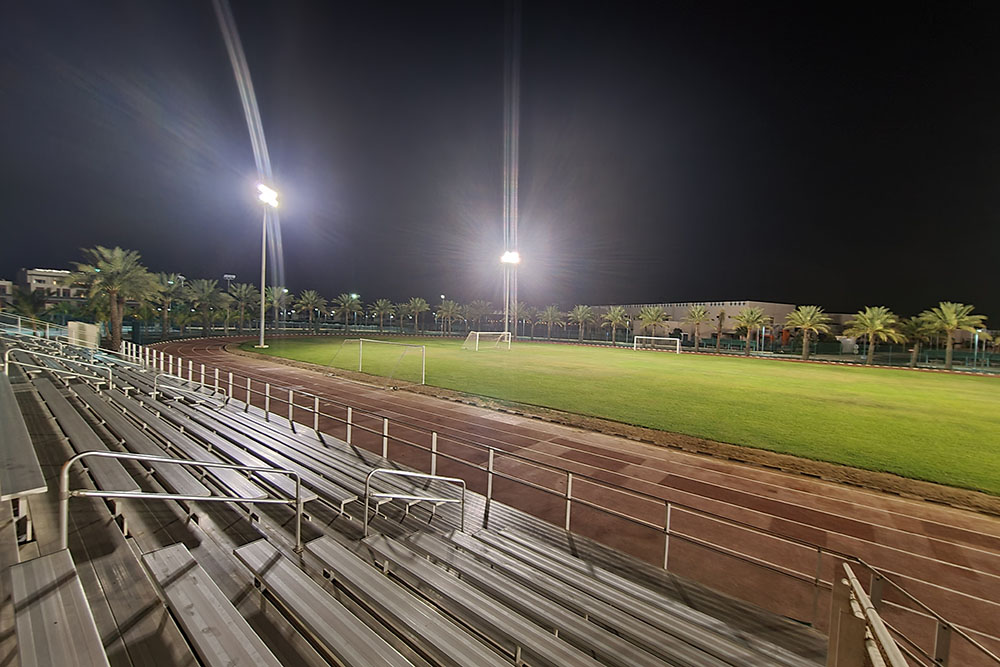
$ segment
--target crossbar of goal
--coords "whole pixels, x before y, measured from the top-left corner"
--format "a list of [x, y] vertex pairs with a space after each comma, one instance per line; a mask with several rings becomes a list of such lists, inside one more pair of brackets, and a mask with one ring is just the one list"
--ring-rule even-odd
[[410, 344], [384, 340], [359, 338], [357, 339], [345, 339], [343, 343], [359, 341], [359, 355], [358, 372], [362, 372], [363, 358], [363, 348], [365, 343], [387, 345], [408, 348], [416, 348], [421, 350], [421, 385], [425, 385], [426, 373], [426, 346], [418, 344]]
[[679, 354], [681, 351], [681, 339], [673, 337], [636, 336], [634, 339], [633, 350], [640, 350], [640, 341], [649, 341], [654, 347], [658, 341], [673, 342], [674, 352]]
[[511, 332], [484, 332], [470, 331], [465, 341], [462, 346], [462, 349], [471, 349], [478, 352], [481, 343], [493, 342], [492, 347], [498, 349], [505, 343], [508, 350], [511, 348]]

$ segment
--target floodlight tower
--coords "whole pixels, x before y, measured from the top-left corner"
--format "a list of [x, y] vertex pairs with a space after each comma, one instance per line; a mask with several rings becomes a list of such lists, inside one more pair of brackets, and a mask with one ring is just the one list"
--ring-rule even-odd
[[[520, 0], [515, 0], [509, 4], [506, 18], [505, 63], [504, 81], [505, 85], [504, 134], [504, 199], [503, 203], [504, 225], [504, 252], [501, 258], [504, 269], [504, 331], [510, 334], [510, 317], [513, 310], [516, 318], [517, 290], [517, 267], [520, 262], [517, 234], [518, 221], [519, 139], [521, 7]], [[514, 335], [517, 329], [515, 320]]]
[[256, 348], [266, 348], [265, 339], [265, 320], [266, 308], [265, 304], [266, 264], [267, 223], [270, 211], [278, 207], [278, 193], [266, 185], [258, 183], [257, 187], [258, 193], [258, 199], [266, 205], [264, 209], [262, 227], [261, 275], [260, 325], [259, 342]]
[[520, 262], [519, 252], [515, 251], [507, 251], [501, 256], [500, 260], [503, 265], [504, 273], [504, 331], [510, 333], [510, 318], [512, 311], [516, 311], [516, 272], [517, 266]]

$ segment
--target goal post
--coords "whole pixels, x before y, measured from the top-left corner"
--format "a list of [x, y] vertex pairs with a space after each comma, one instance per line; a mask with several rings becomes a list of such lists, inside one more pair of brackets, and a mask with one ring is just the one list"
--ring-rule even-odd
[[399, 357], [388, 376], [391, 379], [395, 377], [395, 373], [406, 354], [413, 350], [420, 350], [420, 385], [426, 384], [426, 345], [403, 343], [384, 340], [359, 338], [360, 339], [345, 339], [342, 344], [356, 341], [359, 347], [357, 372], [363, 372], [365, 356], [365, 344], [371, 345], [390, 346], [402, 348]]
[[511, 332], [484, 332], [470, 331], [461, 348], [478, 351], [482, 348], [488, 348], [501, 349], [505, 345], [507, 350], [511, 349]]
[[673, 348], [674, 353], [681, 353], [681, 339], [673, 337], [635, 336], [633, 347], [634, 350], [647, 349], [668, 349]]

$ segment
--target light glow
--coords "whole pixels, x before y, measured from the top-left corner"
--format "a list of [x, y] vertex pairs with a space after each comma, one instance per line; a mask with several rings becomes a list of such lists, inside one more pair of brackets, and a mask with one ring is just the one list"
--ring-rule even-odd
[[507, 251], [501, 256], [500, 260], [502, 263], [511, 264], [518, 264], [521, 260], [518, 251]]
[[264, 184], [258, 184], [257, 187], [259, 194], [259, 200], [275, 208], [278, 208], [278, 193]]

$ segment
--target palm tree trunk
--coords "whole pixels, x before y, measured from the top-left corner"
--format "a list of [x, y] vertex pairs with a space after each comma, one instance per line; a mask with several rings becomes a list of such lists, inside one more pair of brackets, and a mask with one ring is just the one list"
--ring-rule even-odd
[[616, 335], [616, 328], [614, 324], [612, 322], [612, 335], [611, 339], [612, 345], [613, 347], [616, 343], [616, 339], [615, 341]]
[[583, 343], [584, 330], [584, 326], [583, 322], [579, 322], [579, 331], [578, 329], [579, 336], [579, 342]]
[[919, 356], [920, 346], [920, 341], [915, 341], [913, 349], [911, 353], [911, 357], [909, 365], [910, 368], [915, 368], [917, 364]]
[[947, 333], [945, 366], [947, 370], [952, 370], [953, 358], [953, 337], [952, 330], [948, 329]]
[[244, 322], [245, 316], [245, 306], [241, 303], [240, 307], [238, 327], [238, 334], [242, 335], [243, 331]]
[[700, 324], [696, 323], [695, 330], [695, 350], [696, 354], [699, 350], [700, 342]]
[[169, 302], [164, 302], [161, 312], [161, 334], [160, 339], [165, 340], [167, 334], [169, 323]]
[[866, 361], [866, 365], [871, 365], [873, 360], [875, 345], [874, 337], [869, 335], [868, 346]]
[[122, 339], [122, 325], [123, 313], [120, 307], [117, 292], [113, 292], [109, 294], [109, 308], [111, 324], [111, 344], [113, 352], [120, 350]]
[[802, 360], [808, 360], [810, 351], [810, 331], [807, 329], [803, 329], [803, 351], [801, 356]]
[[745, 347], [744, 356], [750, 356], [750, 344], [752, 328], [747, 326], [747, 331], [745, 339]]

